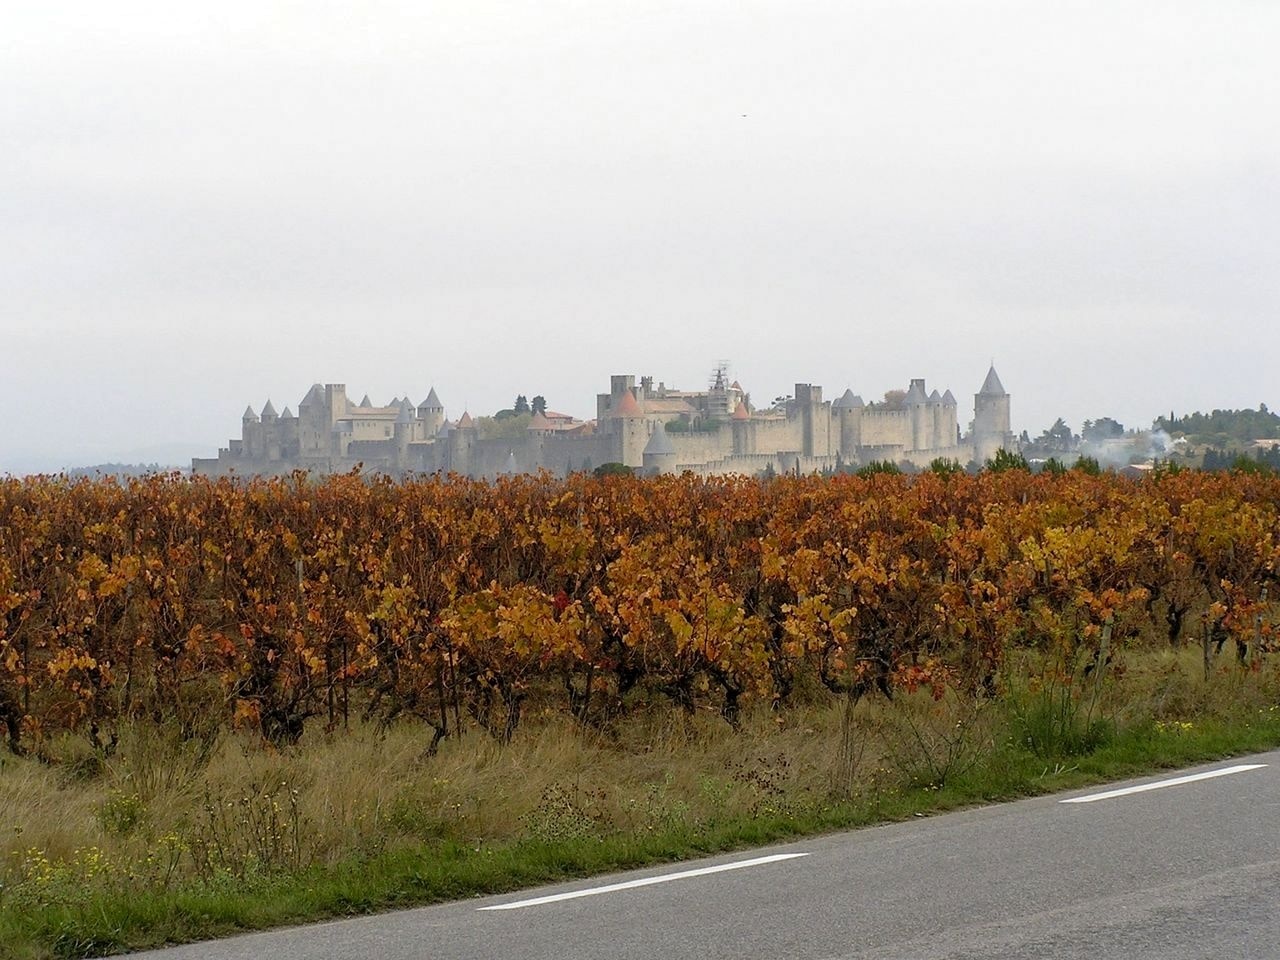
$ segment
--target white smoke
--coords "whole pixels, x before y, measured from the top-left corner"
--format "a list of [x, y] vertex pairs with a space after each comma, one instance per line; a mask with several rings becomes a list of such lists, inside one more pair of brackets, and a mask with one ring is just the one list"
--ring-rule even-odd
[[1160, 428], [1147, 431], [1131, 431], [1119, 437], [1083, 441], [1080, 448], [1081, 455], [1095, 458], [1103, 468], [1122, 468], [1129, 465], [1164, 459], [1175, 451], [1178, 443], [1169, 433]]

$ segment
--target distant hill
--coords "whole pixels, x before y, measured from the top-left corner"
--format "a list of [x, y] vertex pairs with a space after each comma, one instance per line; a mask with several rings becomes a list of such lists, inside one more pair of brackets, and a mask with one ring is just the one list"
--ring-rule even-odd
[[73, 478], [88, 477], [93, 478], [110, 476], [119, 478], [140, 477], [156, 473], [169, 473], [181, 468], [154, 463], [146, 464], [124, 463], [105, 463], [95, 465], [66, 469], [64, 473]]
[[62, 453], [29, 453], [21, 451], [0, 451], [0, 476], [11, 474], [16, 476], [65, 473], [75, 476], [111, 475], [120, 476], [135, 476], [150, 472], [188, 471], [193, 457], [208, 456], [212, 445], [180, 442], [168, 442], [127, 449], [85, 449]]

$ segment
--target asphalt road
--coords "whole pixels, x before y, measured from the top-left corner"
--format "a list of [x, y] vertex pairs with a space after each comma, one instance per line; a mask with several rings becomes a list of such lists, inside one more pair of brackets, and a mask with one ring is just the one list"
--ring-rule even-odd
[[1179, 773], [818, 838], [710, 859], [561, 884], [525, 892], [266, 933], [136, 955], [157, 960], [288, 960], [378, 958], [393, 960], [525, 958], [532, 960], [688, 958], [894, 958], [922, 960], [933, 958], [1280, 958], [1280, 751], [1178, 772], [1196, 775], [1255, 763], [1266, 766], [1085, 802], [1065, 802], [1123, 787], [1167, 781]]

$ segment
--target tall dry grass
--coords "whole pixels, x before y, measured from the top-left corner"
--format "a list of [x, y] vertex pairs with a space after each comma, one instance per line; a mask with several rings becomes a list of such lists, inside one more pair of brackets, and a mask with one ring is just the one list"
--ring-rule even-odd
[[[424, 755], [430, 732], [405, 723], [382, 731], [371, 725], [309, 736], [295, 749], [275, 750], [246, 735], [226, 733], [214, 743], [183, 742], [170, 728], [140, 725], [126, 729], [113, 756], [96, 760], [71, 739], [51, 746], [52, 763], [5, 755], [0, 764], [0, 907], [30, 899], [53, 903], [95, 884], [165, 886], [200, 881], [214, 883], [447, 842], [478, 846], [527, 837], [547, 839], [665, 830], [674, 826], [806, 811], [883, 791], [941, 784], [1010, 745], [1015, 735], [1008, 706], [1015, 694], [1034, 704], [1037, 669], [1024, 663], [998, 701], [978, 702], [921, 693], [849, 704], [829, 699], [775, 714], [762, 707], [746, 713], [736, 733], [717, 716], [650, 706], [609, 731], [587, 730], [552, 715], [532, 719], [506, 746], [478, 731], [442, 743], [435, 755]], [[1193, 722], [1206, 716], [1227, 717], [1275, 705], [1280, 685], [1274, 666], [1248, 671], [1224, 662], [1206, 682], [1197, 651], [1170, 650], [1117, 659], [1101, 683], [1100, 715], [1114, 725]]]

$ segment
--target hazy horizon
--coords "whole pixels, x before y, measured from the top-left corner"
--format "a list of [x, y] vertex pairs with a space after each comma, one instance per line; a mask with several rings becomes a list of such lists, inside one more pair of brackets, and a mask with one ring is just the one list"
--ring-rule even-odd
[[848, 386], [870, 400], [917, 377], [958, 397], [962, 424], [992, 359], [1011, 395], [1014, 431], [1107, 416], [1141, 427], [1163, 412], [1277, 406], [1280, 213], [1280, 82], [1272, 51], [1280, 7], [1249, 0], [1213, 4], [946, 2], [551, 2], [534, 6], [484, 0], [462, 5], [371, 2], [356, 9], [235, 0], [204, 10], [128, 0], [23, 6], [0, 15], [0, 338], [0, 373], [9, 403], [0, 430], [0, 473], [127, 460], [146, 450], [213, 454], [238, 432], [245, 404], [294, 408], [313, 381], [345, 382], [352, 397], [422, 399], [434, 384], [451, 418], [509, 407], [516, 394], [543, 394], [552, 408], [588, 418], [614, 372], [697, 388], [722, 359], [759, 404], [810, 381], [834, 399]]

